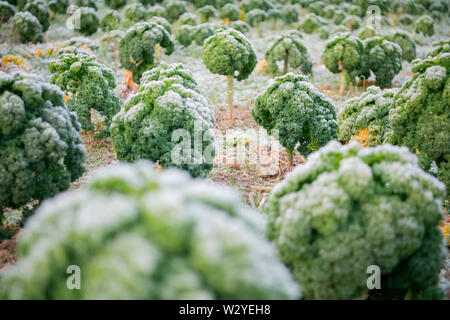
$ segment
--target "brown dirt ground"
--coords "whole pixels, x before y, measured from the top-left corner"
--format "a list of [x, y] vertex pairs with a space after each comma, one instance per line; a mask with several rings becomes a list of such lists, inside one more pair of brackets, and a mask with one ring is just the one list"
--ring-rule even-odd
[[9, 265], [15, 263], [16, 259], [16, 241], [20, 236], [21, 231], [20, 231], [10, 239], [1, 241], [0, 244], [0, 273]]

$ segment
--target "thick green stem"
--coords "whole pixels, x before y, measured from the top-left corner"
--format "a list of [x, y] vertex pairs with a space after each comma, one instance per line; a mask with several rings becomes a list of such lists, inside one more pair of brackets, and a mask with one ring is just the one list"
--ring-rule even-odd
[[340, 87], [339, 94], [341, 97], [344, 93], [346, 89], [347, 81], [347, 72], [344, 68], [341, 73], [341, 82]]
[[233, 102], [233, 78], [231, 75], [227, 75], [227, 94], [228, 112], [228, 119], [232, 120]]
[[91, 110], [89, 109], [88, 113], [86, 115], [86, 121], [88, 126], [91, 127], [92, 125], [91, 114]]
[[412, 300], [412, 293], [413, 293], [411, 289], [408, 289], [408, 290], [404, 298], [404, 300]]
[[262, 34], [260, 26], [259, 22], [258, 24], [257, 22], [255, 27], [257, 31], [259, 37], [262, 38]]
[[159, 64], [160, 63], [161, 51], [161, 47], [159, 43], [157, 43], [156, 46], [156, 52], [155, 56], [156, 64]]

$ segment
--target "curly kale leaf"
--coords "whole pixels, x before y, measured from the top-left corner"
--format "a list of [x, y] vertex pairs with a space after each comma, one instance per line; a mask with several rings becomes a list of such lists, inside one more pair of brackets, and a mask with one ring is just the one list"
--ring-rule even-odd
[[209, 22], [210, 18], [218, 17], [218, 13], [214, 6], [208, 5], [206, 5], [196, 10], [196, 13], [200, 16], [202, 24], [203, 23]]
[[397, 31], [392, 35], [387, 37], [388, 40], [399, 45], [402, 50], [402, 55], [403, 59], [409, 62], [416, 58], [417, 54], [416, 53], [416, 46], [415, 42], [412, 38], [407, 32], [401, 31]]
[[53, 75], [50, 81], [58, 86], [65, 92], [67, 96], [71, 95], [68, 104], [69, 108], [77, 113], [83, 128], [87, 130], [93, 129], [93, 125], [91, 122], [91, 109], [95, 110], [105, 117], [105, 134], [107, 134], [112, 118], [120, 109], [120, 101], [115, 91], [115, 81], [113, 71], [108, 67], [96, 61], [96, 57], [91, 55], [79, 54], [64, 54], [49, 63], [49, 70]]
[[348, 100], [338, 114], [339, 130], [339, 141], [348, 142], [352, 137], [357, 136], [360, 131], [367, 129], [369, 134], [369, 138], [368, 145], [373, 146], [383, 143], [386, 132], [390, 131], [389, 118], [389, 112], [392, 106], [394, 96], [397, 90], [382, 90], [375, 86], [371, 86], [361, 95]]
[[260, 23], [265, 21], [269, 18], [268, 14], [264, 11], [260, 9], [252, 9], [252, 10], [248, 12], [245, 16], [246, 22], [247, 22], [253, 27], [257, 27]]
[[240, 11], [239, 7], [235, 4], [233, 3], [229, 3], [219, 9], [219, 17], [223, 19], [225, 19], [225, 18], [231, 21], [236, 21], [239, 19]]
[[[322, 59], [327, 69], [333, 73], [339, 73], [344, 71], [348, 74], [356, 74], [360, 72], [362, 67], [363, 43], [357, 38], [348, 33], [345, 34], [340, 34], [328, 41], [322, 55]], [[351, 82], [351, 78], [349, 76], [346, 80]]]
[[204, 97], [198, 93], [197, 85], [191, 74], [180, 65], [167, 65], [163, 64], [159, 67], [143, 74], [141, 88], [137, 94], [129, 98], [123, 108], [115, 117], [111, 131], [116, 152], [119, 159], [127, 161], [134, 161], [141, 158], [146, 158], [159, 163], [164, 167], [178, 167], [187, 170], [194, 176], [205, 176], [211, 170], [213, 165], [212, 161], [215, 153], [213, 128], [215, 120], [213, 112]]
[[449, 53], [450, 51], [450, 39], [448, 40], [444, 40], [433, 43], [433, 49], [429, 52], [427, 53], [427, 57], [434, 57], [442, 53], [446, 53], [445, 52]]
[[147, 11], [147, 17], [150, 18], [155, 16], [162, 17], [166, 19], [167, 19], [167, 12], [165, 8], [163, 6], [159, 5], [155, 5], [150, 7], [149, 7]]
[[12, 20], [13, 25], [12, 29], [12, 33], [18, 36], [20, 42], [33, 42], [31, 43], [43, 42], [43, 30], [42, 26], [37, 18], [29, 12], [25, 11], [26, 12], [20, 12], [16, 13]]
[[73, 18], [75, 30], [86, 36], [90, 36], [97, 32], [100, 22], [95, 9], [88, 7], [79, 7], [75, 12]]
[[63, 14], [67, 14], [67, 10], [70, 4], [70, 0], [47, 0], [50, 10], [56, 13]]
[[29, 12], [37, 18], [40, 23], [42, 27], [42, 31], [45, 32], [47, 31], [50, 25], [50, 10], [47, 4], [44, 0], [36, 0], [32, 1], [28, 1], [23, 10]]
[[416, 21], [414, 26], [416, 34], [417, 33], [421, 33], [425, 36], [431, 36], [435, 33], [434, 26], [435, 22], [434, 22], [433, 18], [427, 15], [420, 17], [417, 21]]
[[0, 178], [2, 182], [0, 186], [0, 207], [18, 207], [34, 199], [39, 200], [50, 197], [69, 188], [71, 182], [80, 177], [84, 171], [85, 151], [79, 134], [80, 126], [75, 113], [69, 111], [64, 102], [64, 95], [58, 87], [47, 83], [39, 76], [20, 72], [9, 74], [0, 71]]
[[285, 4], [281, 7], [281, 12], [283, 16], [283, 19], [285, 23], [290, 24], [295, 23], [299, 21], [299, 11], [297, 7], [298, 6]]
[[[417, 153], [423, 167], [432, 172], [433, 162], [437, 165], [438, 175], [446, 176], [439, 172], [443, 168], [447, 168], [450, 158], [450, 80], [449, 75], [450, 65], [450, 53], [442, 53], [435, 57], [430, 57], [424, 60], [414, 60], [412, 71], [417, 73], [410, 80], [405, 83], [395, 97], [389, 118], [392, 130], [386, 137], [386, 142], [394, 144], [407, 146], [413, 152]], [[450, 181], [446, 180], [446, 185], [450, 187]]]
[[203, 46], [204, 40], [208, 38], [214, 34], [214, 28], [210, 23], [201, 24], [196, 26], [184, 25], [177, 29], [176, 35], [175, 37], [178, 42], [185, 47], [190, 46], [194, 41], [198, 45]]
[[119, 9], [125, 5], [127, 1], [125, 0], [105, 0], [105, 5], [110, 8], [113, 9]]
[[[274, 242], [284, 263], [289, 266], [302, 289], [302, 293], [306, 299], [353, 299], [368, 294], [368, 298], [402, 299], [409, 295], [412, 299], [429, 298], [431, 292], [435, 298], [444, 298], [438, 286], [439, 280], [438, 275], [446, 255], [442, 232], [438, 228], [443, 216], [442, 204], [445, 193], [445, 185], [419, 168], [417, 158], [404, 147], [385, 145], [363, 148], [356, 141], [342, 147], [338, 142], [331, 142], [321, 150], [311, 155], [304, 164], [300, 164], [280, 183], [273, 188], [264, 210], [268, 217], [268, 236]], [[381, 273], [381, 290], [367, 290], [367, 268], [372, 265], [379, 266]]]
[[312, 62], [306, 48], [301, 41], [301, 34], [294, 31], [282, 36], [278, 38], [265, 54], [266, 61], [267, 59], [269, 71], [273, 73], [278, 73], [278, 68], [277, 61], [283, 61], [288, 64], [285, 68], [286, 70], [288, 65], [293, 68], [299, 68], [303, 74], [312, 74]]
[[307, 15], [302, 19], [302, 20], [298, 27], [298, 30], [300, 30], [306, 33], [313, 33], [317, 32], [322, 25], [327, 25], [328, 21], [312, 13]]
[[162, 3], [165, 8], [167, 13], [167, 17], [169, 21], [173, 22], [177, 20], [181, 15], [189, 11], [185, 2], [184, 1], [176, 0], [166, 0]]
[[100, 22], [100, 28], [105, 32], [116, 30], [120, 28], [122, 23], [122, 19], [120, 14], [118, 11], [114, 10], [109, 10], [103, 17]]
[[229, 29], [220, 29], [216, 30], [214, 35], [210, 37], [204, 42], [203, 49], [204, 54], [203, 59], [205, 65], [212, 73], [231, 76], [240, 81], [247, 78], [255, 68], [257, 61], [255, 52], [252, 45], [246, 37], [240, 32], [231, 28]]
[[362, 73], [369, 73], [369, 69], [375, 74], [377, 86], [383, 88], [391, 86], [393, 78], [400, 72], [402, 65], [402, 59], [403, 53], [400, 46], [379, 36], [374, 36], [376, 37], [369, 38], [363, 41], [364, 49], [362, 57]]
[[291, 151], [296, 149], [303, 155], [307, 156], [338, 136], [338, 124], [336, 118], [336, 111], [334, 105], [310, 83], [306, 76], [296, 75], [289, 73], [288, 74], [277, 78], [270, 82], [268, 88], [256, 98], [255, 107], [252, 111], [252, 116], [257, 123], [266, 129], [270, 135], [274, 129], [278, 130], [278, 134], [280, 142], [284, 147]]
[[[265, 221], [260, 215], [248, 209], [231, 189], [199, 179], [192, 179], [185, 173], [171, 168], [158, 173], [149, 161], [140, 161], [135, 164], [122, 164], [96, 172], [85, 188], [63, 194], [43, 204], [35, 216], [31, 217], [23, 233], [18, 251], [20, 261], [3, 274], [0, 285], [5, 289], [0, 294], [2, 299], [294, 299], [299, 297], [299, 289], [286, 267], [280, 262], [273, 247], [263, 236]], [[59, 281], [58, 275], [65, 274], [68, 260], [82, 269], [82, 290], [67, 290], [66, 281]], [[30, 264], [44, 268], [29, 268]]]
[[240, 8], [246, 12], [247, 13], [251, 11], [251, 10], [258, 9], [263, 10], [266, 12], [270, 10], [271, 9], [275, 8], [276, 3], [272, 0], [244, 0], [240, 2]]
[[9, 19], [15, 15], [16, 11], [15, 7], [9, 3], [5, 1], [0, 1], [0, 24], [7, 22]]
[[161, 24], [154, 22], [140, 22], [128, 29], [125, 35], [120, 41], [120, 51], [119, 56], [121, 64], [124, 68], [133, 72], [133, 80], [138, 83], [139, 83], [142, 73], [154, 67], [154, 59], [155, 47], [157, 44], [166, 49], [166, 54], [170, 55], [174, 50], [174, 44], [169, 33], [167, 31]]

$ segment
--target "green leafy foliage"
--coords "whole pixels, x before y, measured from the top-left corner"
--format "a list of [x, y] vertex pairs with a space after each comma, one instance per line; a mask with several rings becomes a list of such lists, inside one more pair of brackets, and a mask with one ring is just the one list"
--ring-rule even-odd
[[159, 5], [156, 5], [149, 7], [147, 11], [147, 17], [151, 17], [156, 16], [162, 17], [167, 19], [167, 12], [165, 8], [163, 6]]
[[12, 33], [18, 36], [18, 40], [21, 42], [33, 42], [31, 43], [43, 42], [43, 37], [42, 26], [37, 18], [29, 12], [25, 11], [26, 12], [17, 12], [12, 19], [13, 26], [12, 29]]
[[97, 11], [97, 6], [96, 1], [92, 0], [73, 0], [73, 4], [79, 7], [89, 7]]
[[205, 39], [206, 39], [214, 34], [214, 28], [210, 23], [206, 23], [195, 26], [184, 25], [177, 29], [175, 39], [182, 45], [186, 47], [190, 45], [194, 42], [195, 43], [200, 46], [204, 45], [203, 44]]
[[224, 6], [229, 3], [235, 3], [238, 1], [234, 0], [216, 0], [216, 8], [218, 9]]
[[359, 34], [359, 39], [363, 40], [374, 37], [374, 36], [378, 35], [373, 28], [367, 27], [366, 26]]
[[105, 32], [116, 30], [120, 28], [122, 23], [122, 19], [120, 14], [118, 11], [114, 10], [109, 10], [103, 17], [100, 22], [100, 28]]
[[296, 5], [283, 5], [281, 9], [281, 12], [283, 16], [285, 23], [290, 24], [295, 23], [299, 21], [299, 11]]
[[339, 9], [335, 11], [333, 21], [336, 25], [340, 25], [344, 20], [347, 17], [346, 13], [342, 10]]
[[231, 21], [236, 21], [239, 19], [240, 11], [239, 7], [235, 4], [233, 3], [229, 3], [219, 9], [219, 17], [223, 19], [225, 19], [225, 18]]
[[400, 46], [379, 36], [374, 36], [376, 37], [369, 38], [363, 41], [364, 49], [362, 57], [362, 74], [367, 76], [371, 71], [375, 74], [377, 86], [383, 88], [391, 86], [393, 78], [401, 71], [403, 53]]
[[429, 7], [429, 11], [432, 12], [436, 12], [443, 13], [448, 15], [449, 6], [448, 2], [445, 1], [447, 0], [433, 0]]
[[68, 96], [71, 95], [68, 104], [69, 108], [77, 113], [83, 129], [88, 130], [94, 129], [91, 120], [91, 108], [100, 113], [105, 119], [106, 128], [104, 134], [108, 133], [109, 128], [112, 118], [120, 109], [120, 101], [115, 91], [115, 81], [113, 71], [108, 67], [98, 62], [95, 56], [82, 54], [65, 54], [59, 56], [54, 60], [49, 63], [49, 70], [53, 75], [50, 81], [60, 87]]
[[183, 25], [189, 25], [194, 26], [200, 24], [200, 21], [196, 14], [189, 12], [185, 12], [187, 13], [182, 14], [176, 22], [176, 25], [180, 26]]
[[217, 11], [214, 7], [210, 5], [207, 5], [200, 8], [196, 11], [197, 13], [200, 17], [202, 23], [205, 23], [209, 21], [210, 19], [218, 16], [218, 12]]
[[313, 1], [313, 3], [309, 4], [308, 7], [308, 11], [313, 14], [319, 16], [324, 16], [325, 14], [324, 9], [325, 11], [326, 3], [323, 1]]
[[330, 100], [323, 95], [311, 84], [306, 76], [289, 73], [288, 74], [277, 78], [270, 82], [268, 87], [262, 94], [258, 95], [255, 101], [255, 106], [252, 111], [252, 115], [255, 122], [265, 128], [268, 133], [272, 135], [272, 130], [277, 130], [280, 143], [290, 151], [297, 150], [303, 155], [307, 156], [338, 136], [338, 123], [336, 119], [336, 112], [335, 107]]
[[77, 31], [86, 36], [90, 36], [97, 32], [99, 25], [99, 19], [96, 12], [93, 8], [87, 7], [81, 7], [75, 11], [73, 19], [74, 23], [74, 27]]
[[299, 68], [303, 74], [312, 74], [312, 62], [306, 48], [301, 41], [301, 34], [295, 30], [285, 35], [280, 36], [273, 44], [265, 54], [266, 61], [267, 59], [269, 71], [273, 73], [278, 73], [278, 68], [277, 61], [282, 61], [286, 64], [285, 71], [287, 71], [287, 66], [294, 68]]
[[24, 8], [23, 11], [27, 11], [29, 12], [37, 18], [42, 27], [42, 31], [45, 32], [47, 31], [50, 25], [50, 10], [47, 4], [44, 0], [34, 0], [27, 2], [27, 3]]
[[230, 27], [244, 34], [249, 32], [250, 30], [250, 25], [244, 21], [238, 20], [232, 23]]
[[353, 31], [359, 28], [361, 23], [361, 19], [358, 17], [353, 15], [349, 15], [343, 20], [341, 24], [348, 28], [351, 31]]
[[425, 36], [432, 36], [434, 33], [434, 22], [433, 18], [427, 15], [420, 17], [415, 23], [414, 27], [416, 33], [420, 33], [424, 35]]
[[[357, 38], [348, 33], [346, 34], [340, 34], [328, 41], [322, 55], [322, 59], [327, 69], [333, 73], [338, 73], [345, 71], [347, 75], [358, 73], [361, 69], [362, 61], [363, 45], [361, 41]], [[355, 77], [347, 76], [347, 82], [351, 82]]]
[[69, 111], [64, 102], [64, 95], [58, 87], [47, 83], [40, 76], [20, 72], [9, 74], [0, 71], [0, 181], [0, 207], [19, 207], [34, 199], [39, 200], [51, 197], [61, 191], [69, 188], [71, 182], [80, 177], [84, 171], [85, 150], [79, 134], [80, 126], [75, 113]]
[[265, 21], [269, 18], [268, 14], [264, 11], [260, 9], [252, 9], [252, 10], [247, 13], [246, 13], [245, 17], [246, 21], [247, 22], [253, 27], [257, 27], [260, 23]]
[[177, 167], [187, 170], [194, 176], [206, 176], [213, 166], [212, 161], [215, 153], [214, 146], [214, 114], [204, 97], [199, 94], [197, 84], [189, 71], [180, 64], [168, 65], [163, 63], [158, 67], [143, 74], [141, 81], [141, 86], [138, 93], [130, 97], [120, 112], [116, 115], [111, 131], [114, 144], [118, 159], [132, 162], [142, 158], [150, 159], [165, 167]]
[[347, 11], [350, 15], [363, 16], [363, 12], [361, 7], [357, 5], [350, 5], [352, 6], [348, 7]]
[[151, 5], [155, 5], [156, 3], [160, 3], [163, 1], [161, 0], [137, 0], [145, 6]]
[[[184, 173], [173, 169], [155, 173], [154, 167], [148, 162], [141, 161], [133, 165], [123, 164], [98, 171], [83, 189], [65, 193], [46, 202], [30, 220], [24, 231], [18, 248], [19, 262], [3, 274], [0, 285], [5, 289], [0, 294], [2, 299], [251, 299], [293, 299], [299, 297], [299, 289], [286, 267], [280, 262], [273, 247], [263, 236], [265, 222], [257, 213], [249, 210], [231, 189], [202, 180], [194, 180]], [[81, 268], [81, 290], [68, 290], [66, 284], [66, 270], [69, 262]]]
[[16, 11], [15, 7], [7, 2], [4, 1], [0, 1], [0, 24], [6, 22], [12, 17], [15, 15]]
[[207, 6], [216, 6], [216, 0], [196, 0], [191, 2], [195, 3], [194, 4], [196, 8], [201, 8]]
[[394, 96], [397, 90], [393, 89], [389, 90], [382, 90], [375, 86], [371, 86], [361, 95], [348, 100], [338, 114], [339, 130], [339, 141], [348, 142], [353, 137], [358, 136], [358, 133], [367, 128], [369, 137], [367, 144], [370, 146], [375, 146], [383, 143], [386, 132], [390, 130], [389, 119], [389, 112], [392, 107]]
[[242, 0], [244, 1], [240, 1], [240, 8], [243, 10], [247, 13], [251, 11], [251, 10], [258, 9], [262, 10], [266, 12], [275, 7], [275, 2], [272, 0]]
[[276, 8], [272, 9], [270, 9], [267, 13], [268, 20], [269, 19], [271, 19], [275, 21], [280, 20], [280, 21], [284, 19], [284, 17], [280, 9]]
[[448, 40], [444, 40], [433, 43], [433, 49], [429, 52], [427, 53], [427, 57], [432, 57], [440, 55], [441, 53], [445, 53], [445, 52], [449, 53], [450, 51], [450, 39]]
[[328, 19], [332, 19], [334, 16], [335, 11], [339, 9], [338, 8], [336, 5], [331, 4], [326, 6], [325, 6], [322, 11], [323, 15], [324, 18]]
[[320, 39], [325, 40], [329, 39], [330, 35], [330, 31], [328, 26], [321, 26], [318, 31], [319, 31], [319, 35]]
[[398, 30], [396, 30], [395, 33], [387, 37], [388, 40], [399, 45], [402, 50], [402, 55], [403, 59], [409, 62], [416, 58], [417, 55], [416, 50], [416, 46], [415, 42], [410, 35], [406, 32]]
[[127, 1], [125, 0], [104, 0], [106, 6], [112, 9], [119, 9], [125, 5]]
[[70, 0], [48, 0], [49, 9], [56, 13], [62, 14], [66, 14], [67, 12], [67, 10], [70, 4]]
[[298, 27], [298, 29], [308, 34], [317, 32], [320, 26], [328, 24], [327, 23], [327, 21], [322, 19], [322, 18], [314, 14], [308, 14], [302, 19], [300, 24]]
[[188, 12], [188, 9], [185, 2], [184, 1], [176, 0], [166, 0], [162, 3], [165, 8], [167, 12], [167, 17], [169, 21], [173, 22], [177, 20], [182, 14]]
[[139, 22], [145, 20], [147, 17], [147, 12], [144, 6], [140, 3], [132, 3], [127, 5], [124, 9], [125, 26], [129, 27], [134, 25]]
[[[300, 164], [280, 183], [273, 188], [264, 210], [268, 217], [268, 236], [276, 246], [282, 261], [289, 266], [299, 284], [306, 299], [353, 299], [362, 297], [388, 299], [401, 299], [408, 297], [415, 299], [441, 299], [443, 295], [438, 285], [438, 275], [446, 255], [442, 233], [438, 227], [443, 217], [442, 203], [446, 186], [419, 168], [417, 158], [406, 149], [389, 145], [363, 148], [356, 141], [342, 147], [338, 142], [331, 142], [321, 150], [311, 155], [304, 164]], [[381, 273], [381, 289], [367, 290], [368, 266], [379, 266]]]
[[397, 20], [400, 24], [409, 26], [413, 24], [415, 19], [413, 16], [406, 14], [402, 15], [397, 19]]
[[[405, 83], [395, 97], [389, 119], [393, 130], [387, 135], [386, 142], [398, 145], [407, 146], [412, 152], [417, 153], [423, 168], [442, 177], [446, 175], [443, 171], [447, 170], [450, 159], [450, 83], [449, 75], [450, 65], [450, 53], [445, 52], [433, 57], [413, 61], [412, 71], [417, 73], [410, 80]], [[446, 185], [450, 188], [450, 180], [445, 180]]]
[[166, 54], [169, 55], [174, 51], [174, 45], [171, 36], [161, 24], [154, 22], [140, 22], [128, 29], [125, 35], [120, 41], [120, 51], [119, 56], [121, 64], [124, 68], [133, 72], [133, 80], [138, 83], [139, 83], [142, 73], [150, 69], [154, 66], [154, 59], [155, 47], [157, 44], [166, 49]]
[[172, 32], [172, 26], [169, 21], [164, 18], [165, 17], [154, 16], [150, 18], [148, 22], [156, 23], [159, 24], [164, 27], [169, 34], [173, 33]]
[[354, 0], [353, 3], [358, 6], [361, 7], [361, 14], [362, 16], [366, 15], [369, 6], [376, 6], [380, 9], [381, 13], [384, 13], [389, 12], [390, 8], [390, 4], [391, 0]]
[[240, 32], [231, 28], [227, 29], [223, 28], [215, 31], [215, 34], [205, 41], [203, 47], [203, 61], [206, 66], [212, 73], [231, 76], [240, 81], [247, 78], [251, 74], [255, 67], [257, 62], [256, 56], [253, 47], [247, 38]]
[[415, 0], [396, 0], [392, 5], [392, 7], [393, 11], [397, 14], [402, 14], [421, 15], [424, 11], [425, 13], [425, 8], [419, 3]]

